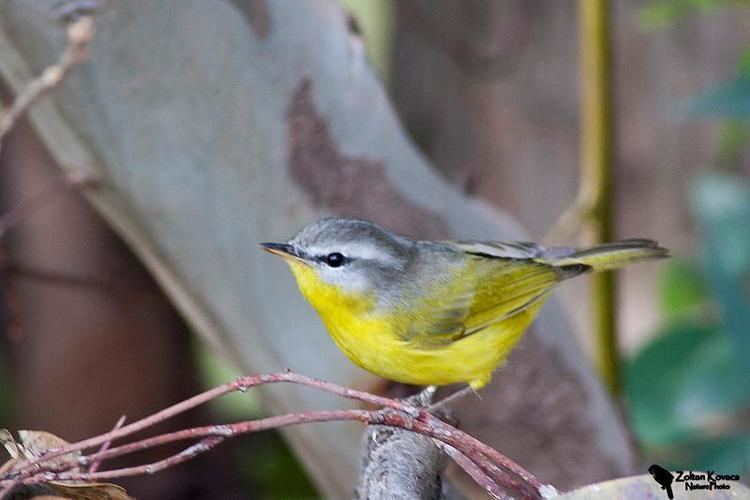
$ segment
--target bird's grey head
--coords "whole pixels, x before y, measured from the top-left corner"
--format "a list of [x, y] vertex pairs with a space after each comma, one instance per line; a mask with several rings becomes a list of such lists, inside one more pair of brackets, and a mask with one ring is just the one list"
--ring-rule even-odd
[[296, 256], [317, 269], [321, 278], [327, 282], [355, 291], [363, 292], [374, 288], [380, 290], [386, 288], [400, 276], [409, 264], [414, 254], [414, 244], [411, 240], [396, 235], [368, 221], [346, 218], [327, 217], [306, 227], [289, 242], [290, 249]]

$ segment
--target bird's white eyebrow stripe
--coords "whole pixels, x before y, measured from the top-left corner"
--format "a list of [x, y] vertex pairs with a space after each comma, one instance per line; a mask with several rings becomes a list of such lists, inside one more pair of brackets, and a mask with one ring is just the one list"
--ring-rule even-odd
[[342, 253], [345, 257], [357, 259], [370, 260], [374, 260], [382, 262], [396, 262], [396, 259], [390, 254], [381, 250], [376, 246], [370, 244], [352, 243], [351, 242], [335, 247], [337, 248], [314, 246], [310, 246], [305, 249], [306, 253], [315, 256], [320, 256], [335, 252]]

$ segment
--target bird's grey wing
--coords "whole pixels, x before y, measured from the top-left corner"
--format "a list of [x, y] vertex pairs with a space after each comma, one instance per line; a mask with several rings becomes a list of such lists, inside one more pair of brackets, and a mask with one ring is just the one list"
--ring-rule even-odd
[[558, 282], [578, 275], [589, 270], [589, 266], [579, 263], [557, 263], [562, 259], [574, 254], [577, 249], [565, 247], [545, 247], [536, 243], [520, 242], [475, 242], [455, 242], [456, 247], [479, 260], [480, 273], [483, 277], [475, 292], [475, 299], [465, 333], [467, 336], [490, 325], [511, 317], [546, 299], [552, 289]]
[[408, 328], [404, 329], [407, 340], [419, 341], [420, 345], [446, 345], [516, 315], [544, 299], [555, 284], [571, 273], [578, 273], [582, 270], [562, 269], [535, 257], [545, 255], [546, 249], [536, 244], [520, 243], [457, 242], [452, 244], [454, 249], [463, 252], [464, 258], [460, 260], [464, 266], [454, 279], [447, 279], [442, 283], [422, 290], [420, 296], [413, 301], [415, 313], [411, 319]]
[[451, 243], [456, 247], [469, 254], [491, 258], [520, 259], [554, 259], [563, 258], [571, 255], [576, 252], [576, 248], [566, 247], [546, 247], [536, 243], [531, 242], [511, 241], [504, 242], [496, 241], [457, 241]]
[[463, 283], [445, 284], [437, 288], [423, 291], [418, 298], [411, 301], [411, 310], [407, 313], [408, 323], [404, 329], [404, 340], [417, 343], [423, 347], [431, 346], [436, 347], [448, 344], [464, 335], [474, 295], [473, 286]]

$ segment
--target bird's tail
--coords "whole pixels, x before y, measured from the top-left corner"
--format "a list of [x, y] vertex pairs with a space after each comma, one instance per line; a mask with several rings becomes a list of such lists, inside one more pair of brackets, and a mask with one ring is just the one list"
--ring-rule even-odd
[[670, 500], [673, 500], [674, 498], [673, 492], [670, 484], [667, 484], [664, 489], [666, 490], [667, 495]]
[[553, 261], [554, 265], [561, 268], [583, 266], [586, 271], [590, 270], [594, 272], [616, 269], [638, 261], [669, 257], [668, 250], [659, 246], [656, 241], [644, 239], [632, 239], [603, 244], [582, 250], [577, 250], [570, 254]]

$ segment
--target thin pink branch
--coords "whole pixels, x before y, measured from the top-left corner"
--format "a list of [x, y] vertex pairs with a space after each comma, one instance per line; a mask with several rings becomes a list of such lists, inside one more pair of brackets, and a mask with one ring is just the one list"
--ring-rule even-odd
[[355, 409], [351, 410], [333, 410], [292, 413], [255, 420], [230, 424], [211, 425], [180, 430], [147, 438], [84, 457], [83, 461], [101, 460], [101, 461], [178, 441], [211, 436], [231, 437], [236, 435], [262, 431], [291, 425], [318, 422], [345, 420], [356, 420], [367, 423], [371, 418], [371, 411]]
[[[249, 388], [265, 384], [284, 382], [300, 384], [387, 408], [379, 410], [339, 410], [293, 413], [251, 421], [186, 429], [156, 436], [106, 450], [102, 449], [80, 460], [82, 464], [95, 462], [175, 441], [190, 439], [225, 438], [236, 435], [296, 424], [340, 420], [355, 420], [368, 424], [378, 424], [409, 430], [432, 438], [448, 445], [465, 458], [457, 460], [459, 466], [471, 469], [466, 472], [480, 478], [480, 483], [492, 495], [498, 498], [496, 489], [492, 484], [523, 499], [539, 499], [542, 485], [534, 476], [490, 447], [419, 408], [411, 406], [403, 402], [343, 387], [324, 381], [289, 372], [265, 375], [244, 377], [205, 392], [167, 408], [155, 414], [105, 434], [50, 451], [41, 457], [16, 464], [4, 480], [0, 483], [4, 488], [0, 493], [0, 498], [18, 484], [31, 484], [53, 478], [60, 480], [70, 479], [73, 473], [48, 471], [50, 458], [111, 442], [146, 428], [232, 391], [245, 391]], [[108, 479], [152, 471], [153, 464], [132, 468], [90, 473], [75, 473], [89, 480]], [[176, 459], [184, 455], [179, 454], [164, 460]], [[172, 462], [156, 462], [168, 467]]]
[[46, 472], [38, 473], [21, 481], [9, 481], [10, 485], [0, 492], [0, 498], [7, 492], [21, 484], [34, 484], [47, 481], [66, 481], [85, 482], [89, 483], [117, 478], [142, 475], [155, 473], [193, 458], [212, 449], [223, 441], [225, 437], [208, 437], [188, 447], [176, 454], [153, 463], [101, 472], [87, 472], [83, 473], [71, 472], [62, 472], [58, 473]]
[[[206, 426], [168, 433], [125, 445], [85, 457], [83, 461], [103, 460], [175, 441], [203, 437], [226, 437], [296, 424], [341, 420], [357, 420], [367, 424], [377, 424], [407, 429], [440, 440], [458, 441], [460, 448], [465, 448], [467, 453], [471, 453], [470, 440], [465, 440], [466, 434], [431, 416], [426, 421], [414, 420], [409, 416], [395, 411], [338, 410], [287, 414], [253, 421], [231, 424]], [[30, 484], [45, 480], [85, 480], [92, 481], [129, 476], [152, 471], [153, 464], [139, 466], [97, 473], [53, 473], [37, 474], [28, 478], [13, 481], [17, 484]], [[529, 487], [522, 481], [515, 480], [502, 470], [495, 468], [492, 479], [484, 473], [485, 480], [477, 481], [492, 495], [498, 498], [505, 498], [496, 494], [499, 488], [514, 492], [524, 499], [539, 499], [538, 492]], [[493, 470], [482, 454], [476, 459], [484, 466], [479, 469], [471, 459], [456, 462], [464, 469], [469, 463], [475, 466], [466, 472], [473, 476], [477, 476], [477, 470]], [[461, 439], [456, 440], [454, 435], [458, 435]]]
[[497, 470], [498, 465], [519, 477], [529, 488], [538, 493], [544, 485], [534, 476], [523, 468], [497, 451], [470, 435], [456, 429], [440, 421], [448, 430], [448, 434], [445, 439], [439, 439], [459, 450], [466, 455], [472, 457], [480, 455], [486, 459], [475, 462], [482, 467], [492, 476]]
[[512, 500], [512, 497], [507, 494], [483, 469], [465, 455], [454, 448], [436, 440], [438, 447], [466, 472], [474, 481], [488, 492], [495, 498], [502, 500]]
[[214, 436], [215, 437], [208, 437], [195, 444], [188, 447], [180, 452], [165, 459], [145, 465], [123, 468], [115, 470], [98, 472], [78, 473], [60, 473], [55, 475], [55, 480], [60, 481], [78, 481], [93, 482], [117, 478], [156, 473], [167, 468], [191, 459], [200, 454], [207, 452], [222, 442], [226, 438]]
[[69, 24], [66, 28], [68, 43], [65, 49], [57, 63], [46, 68], [40, 76], [29, 82], [0, 117], [0, 140], [12, 129], [15, 123], [34, 103], [57, 87], [72, 70], [86, 60], [88, 46], [94, 35], [94, 24], [92, 16], [84, 16]]
[[[15, 479], [22, 480], [31, 476], [36, 473], [46, 469], [43, 463], [51, 459], [72, 452], [86, 449], [98, 446], [107, 441], [114, 441], [149, 427], [229, 393], [237, 391], [244, 392], [259, 385], [282, 382], [289, 382], [317, 388], [349, 398], [355, 399], [376, 405], [390, 407], [413, 414], [420, 414], [419, 410], [402, 402], [339, 386], [328, 382], [297, 374], [288, 371], [283, 373], [239, 377], [231, 382], [206, 391], [142, 419], [110, 432], [72, 444], [63, 448], [50, 450], [42, 456], [31, 460], [19, 461], [10, 471], [19, 471], [19, 476]], [[0, 490], [0, 499], [4, 497], [5, 490]]]
[[[95, 473], [98, 469], [101, 463], [101, 460], [94, 460], [89, 468], [88, 473]], [[122, 415], [115, 424], [112, 430], [116, 430], [122, 427], [126, 419], [126, 415]], [[100, 454], [104, 453], [110, 446], [112, 441], [108, 440], [103, 443], [100, 448], [99, 453]]]
[[430, 415], [425, 411], [411, 406], [403, 402], [343, 387], [324, 381], [291, 372], [239, 377], [231, 382], [218, 386], [116, 430], [72, 444], [63, 448], [50, 450], [45, 454], [27, 464], [19, 463], [18, 466], [35, 465], [52, 458], [65, 454], [98, 446], [107, 441], [113, 441], [147, 428], [229, 393], [238, 391], [244, 392], [251, 388], [266, 384], [283, 382], [294, 383], [319, 389], [351, 399], [357, 400], [402, 411], [413, 416]]

